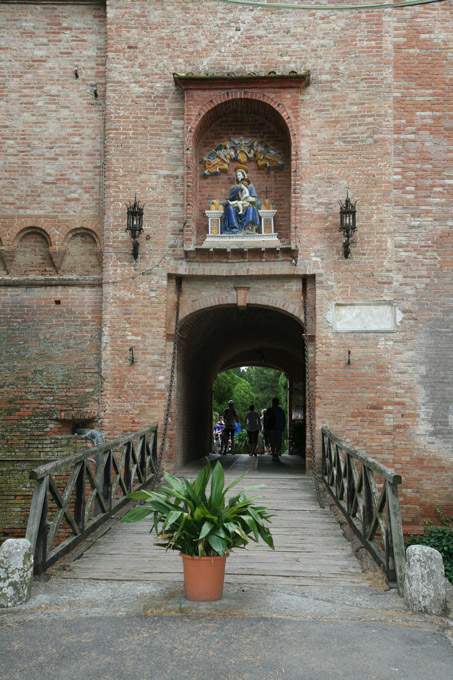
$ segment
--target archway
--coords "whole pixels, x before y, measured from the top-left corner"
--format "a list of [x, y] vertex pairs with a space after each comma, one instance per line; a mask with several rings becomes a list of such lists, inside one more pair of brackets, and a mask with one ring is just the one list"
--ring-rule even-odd
[[181, 322], [178, 346], [177, 385], [175, 404], [176, 418], [176, 464], [180, 466], [210, 453], [212, 444], [212, 387], [215, 377], [219, 372], [238, 365], [260, 365], [278, 369], [287, 375], [289, 384], [289, 417], [303, 417], [304, 403], [305, 365], [304, 361], [303, 326], [299, 320], [277, 309], [249, 305], [244, 310], [235, 305], [224, 305], [202, 309], [191, 314]]

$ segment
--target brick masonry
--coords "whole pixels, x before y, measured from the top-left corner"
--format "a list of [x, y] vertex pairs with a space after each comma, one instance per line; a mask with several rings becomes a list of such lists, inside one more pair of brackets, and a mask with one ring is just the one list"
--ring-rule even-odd
[[[406, 529], [421, 528], [424, 518], [435, 517], [436, 503], [447, 515], [453, 512], [452, 466], [453, 422], [452, 339], [451, 133], [445, 112], [451, 108], [452, 9], [448, 2], [394, 10], [323, 12], [234, 6], [212, 0], [114, 1], [106, 3], [0, 4], [2, 119], [0, 138], [4, 149], [0, 220], [0, 279], [2, 295], [2, 357], [6, 357], [1, 416], [3, 471], [1, 524], [9, 531], [20, 532], [23, 522], [14, 502], [27, 494], [27, 458], [46, 459], [70, 451], [69, 427], [78, 419], [97, 424], [111, 437], [162, 420], [169, 376], [176, 276], [183, 279], [179, 362], [166, 456], [168, 468], [206, 451], [209, 445], [211, 383], [218, 369], [256, 358], [260, 350], [298, 382], [303, 375], [301, 364], [302, 280], [308, 277], [310, 342], [317, 432], [322, 424], [403, 475], [403, 516]], [[202, 215], [208, 200], [225, 197], [234, 174], [203, 178], [201, 157], [216, 144], [239, 135], [261, 137], [284, 152], [285, 170], [267, 174], [250, 164], [251, 177], [261, 198], [267, 187], [276, 204], [281, 245], [299, 246], [296, 265], [275, 250], [270, 261], [261, 261], [253, 251], [216, 254], [213, 261], [188, 260], [189, 249], [203, 244], [207, 226]], [[394, 333], [334, 333], [326, 318], [332, 302], [395, 301], [404, 318]], [[184, 90], [176, 85], [172, 74], [270, 73], [311, 73], [308, 87], [293, 88], [245, 85]], [[342, 257], [338, 207], [348, 188], [357, 205], [358, 241], [348, 261]], [[137, 264], [130, 255], [131, 241], [125, 230], [125, 204], [136, 195], [145, 205], [145, 228]], [[248, 288], [246, 309], [237, 307], [237, 286]], [[131, 345], [137, 362], [128, 363]], [[97, 84], [97, 99], [89, 82]]]

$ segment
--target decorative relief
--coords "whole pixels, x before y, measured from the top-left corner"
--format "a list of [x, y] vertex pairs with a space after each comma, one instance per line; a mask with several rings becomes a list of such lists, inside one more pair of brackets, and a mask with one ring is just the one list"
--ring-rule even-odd
[[328, 313], [326, 319], [334, 332], [395, 332], [402, 319], [402, 314], [394, 302], [388, 301], [375, 301], [377, 302], [353, 303], [332, 303]]
[[284, 165], [281, 153], [262, 140], [241, 137], [238, 139], [231, 139], [218, 145], [202, 159], [205, 165], [204, 176], [218, 175], [222, 172], [227, 172], [231, 161], [237, 161], [240, 163], [246, 163], [254, 159], [260, 169], [282, 169]]

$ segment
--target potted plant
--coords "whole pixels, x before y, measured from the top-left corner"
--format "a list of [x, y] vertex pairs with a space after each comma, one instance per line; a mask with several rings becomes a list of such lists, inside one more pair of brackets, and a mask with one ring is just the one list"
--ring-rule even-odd
[[[157, 536], [156, 545], [179, 551], [183, 559], [185, 591], [186, 599], [198, 601], [214, 601], [222, 598], [225, 563], [230, 551], [235, 548], [243, 548], [252, 540], [257, 542], [260, 538], [274, 550], [273, 540], [269, 529], [265, 524], [271, 516], [265, 507], [254, 505], [257, 497], [247, 498], [243, 491], [260, 488], [256, 486], [246, 488], [227, 500], [226, 495], [244, 476], [239, 477], [226, 487], [223, 468], [218, 461], [211, 476], [211, 466], [209, 460], [193, 482], [164, 473], [165, 483], [160, 484], [154, 492], [143, 490], [129, 494], [129, 498], [144, 500], [145, 504], [133, 508], [121, 519], [122, 523], [139, 521], [151, 515], [153, 523], [149, 533], [154, 530]], [[210, 492], [206, 490], [211, 479]]]

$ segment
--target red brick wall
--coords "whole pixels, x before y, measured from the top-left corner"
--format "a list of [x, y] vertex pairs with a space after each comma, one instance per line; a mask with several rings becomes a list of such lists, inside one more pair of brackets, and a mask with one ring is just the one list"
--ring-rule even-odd
[[[34, 4], [1, 4], [0, 9], [1, 77], [0, 144], [3, 150], [0, 180], [0, 348], [2, 372], [0, 391], [0, 533], [8, 529], [8, 535], [22, 535], [32, 489], [28, 480], [28, 471], [42, 462], [73, 452], [72, 424], [78, 420], [96, 425], [99, 409], [101, 304], [100, 263], [97, 254], [101, 238], [101, 210], [103, 99], [105, 88], [105, 9], [101, 4]], [[97, 82], [99, 97], [95, 100], [90, 82]], [[73, 74], [77, 64], [79, 79]]]
[[[194, 305], [221, 293], [234, 296], [234, 281], [253, 280], [283, 313], [289, 296], [301, 315], [300, 280], [311, 276], [311, 304], [317, 306], [309, 329], [315, 346], [316, 426], [326, 425], [354, 445], [401, 472], [403, 479], [403, 515], [406, 527], [421, 526], [423, 518], [434, 514], [436, 502], [447, 514], [453, 511], [451, 460], [452, 441], [451, 318], [451, 142], [446, 113], [451, 107], [451, 75], [452, 11], [449, 2], [394, 10], [324, 12], [242, 7], [207, 1], [175, 0], [160, 2], [118, 0], [107, 3], [106, 23], [102, 7], [82, 5], [1, 5], [0, 16], [2, 34], [23, 36], [8, 51], [4, 111], [12, 125], [2, 138], [8, 150], [2, 188], [0, 271], [5, 278], [23, 229], [32, 225], [46, 231], [51, 263], [38, 236], [28, 236], [37, 267], [55, 267], [57, 277], [75, 271], [66, 260], [69, 251], [93, 273], [96, 257], [91, 247], [89, 267], [85, 255], [86, 239], [71, 242], [67, 234], [83, 227], [100, 238], [103, 105], [105, 100], [105, 176], [103, 254], [102, 428], [111, 436], [157, 421], [162, 424], [170, 366], [175, 274], [183, 278], [183, 292]], [[187, 262], [183, 250], [196, 244], [195, 224], [214, 188], [220, 192], [230, 187], [232, 176], [202, 179], [200, 159], [213, 144], [234, 135], [254, 133], [257, 107], [242, 129], [237, 119], [211, 121], [199, 139], [194, 137], [198, 112], [210, 108], [206, 90], [189, 96], [174, 84], [173, 73], [298, 73], [309, 69], [312, 83], [304, 90], [264, 90], [259, 96], [272, 97], [284, 108], [287, 133], [267, 119], [263, 129], [291, 156], [291, 229], [284, 238], [299, 245], [299, 262], [238, 262], [233, 251], [223, 262]], [[335, 334], [325, 318], [333, 302], [395, 301], [404, 315], [396, 333]], [[357, 245], [348, 261], [343, 258], [338, 201], [345, 199], [347, 186], [357, 206]], [[131, 239], [125, 232], [125, 204], [135, 196], [146, 205], [138, 263], [131, 258]], [[184, 420], [182, 392], [175, 394], [167, 453], [169, 463], [195, 454], [175, 432]], [[271, 174], [277, 195], [288, 191], [284, 172]], [[25, 289], [15, 319], [21, 324], [28, 303]], [[259, 194], [263, 191], [262, 175], [250, 169]], [[107, 89], [104, 85], [105, 39], [108, 56]], [[99, 98], [94, 100], [89, 81], [98, 82]], [[74, 79], [73, 63], [81, 65], [81, 79]], [[65, 404], [82, 398], [75, 388]], [[59, 403], [67, 391], [59, 387], [54, 400]], [[129, 365], [130, 346], [134, 347], [136, 363]], [[203, 345], [195, 353], [203, 358]]]

